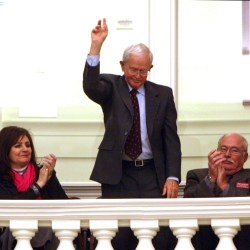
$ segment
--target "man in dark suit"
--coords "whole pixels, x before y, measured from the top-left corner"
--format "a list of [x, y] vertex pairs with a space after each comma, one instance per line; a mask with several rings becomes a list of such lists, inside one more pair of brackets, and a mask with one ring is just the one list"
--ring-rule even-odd
[[[124, 75], [100, 74], [100, 66], [99, 57], [102, 45], [108, 34], [108, 29], [105, 18], [103, 21], [99, 20], [97, 26], [92, 30], [91, 35], [92, 42], [85, 67], [83, 77], [83, 87], [84, 91], [89, 98], [101, 106], [104, 114], [105, 132], [103, 139], [100, 145], [94, 168], [91, 175], [91, 180], [101, 183], [102, 193], [102, 198], [176, 198], [178, 194], [178, 186], [181, 179], [180, 173], [181, 165], [181, 153], [179, 135], [178, 137], [176, 124], [177, 114], [172, 91], [169, 87], [156, 84], [147, 80], [147, 76], [152, 67], [153, 56], [148, 47], [143, 44], [132, 45], [125, 50], [123, 55], [123, 59], [120, 63]], [[139, 104], [140, 130], [140, 144], [141, 151], [136, 157], [129, 156], [125, 145], [129, 145], [130, 149], [133, 148], [127, 141], [133, 126], [134, 113], [130, 93], [132, 89], [136, 90], [136, 94]], [[119, 233], [112, 242], [115, 249], [123, 250], [121, 249], [130, 250], [135, 249], [136, 245], [136, 239], [132, 240], [133, 234], [131, 231], [126, 233]], [[173, 249], [168, 242], [168, 234], [171, 235], [170, 230], [160, 230], [157, 235], [153, 240], [153, 244], [157, 250], [165, 249]], [[120, 228], [119, 232], [127, 229]]]
[[[206, 198], [213, 197], [235, 197], [250, 196], [250, 169], [243, 169], [244, 164], [248, 158], [248, 142], [244, 137], [236, 133], [230, 133], [222, 136], [219, 140], [217, 148], [211, 151], [208, 155], [208, 168], [197, 169], [188, 171], [186, 179], [186, 185], [184, 191], [184, 198], [198, 198], [202, 197]], [[200, 226], [200, 228], [193, 240], [196, 250], [214, 250], [218, 243], [218, 238], [214, 233], [211, 226]], [[250, 248], [249, 226], [243, 226], [234, 239], [234, 241], [236, 248], [241, 250]]]

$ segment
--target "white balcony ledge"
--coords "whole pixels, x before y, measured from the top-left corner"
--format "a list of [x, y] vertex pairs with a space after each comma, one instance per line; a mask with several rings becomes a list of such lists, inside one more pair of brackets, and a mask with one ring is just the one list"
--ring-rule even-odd
[[[95, 199], [61, 200], [0, 200], [0, 227], [9, 226], [18, 237], [22, 244], [29, 245], [29, 240], [37, 230], [37, 226], [49, 226], [53, 229], [60, 240], [60, 244], [58, 249], [74, 249], [72, 242], [81, 228], [90, 228], [96, 237], [101, 239], [98, 243], [98, 249], [112, 249], [110, 242], [119, 227], [130, 226], [140, 240], [138, 247], [148, 245], [149, 249], [153, 249], [151, 243], [145, 240], [144, 233], [148, 232], [148, 236], [152, 238], [157, 231], [159, 226], [169, 226], [179, 240], [176, 249], [181, 249], [181, 246], [186, 245], [185, 249], [193, 249], [191, 239], [195, 232], [199, 229], [199, 225], [211, 225], [221, 240], [219, 244], [220, 248], [235, 249], [232, 240], [234, 236], [240, 228], [240, 225], [250, 224], [250, 197], [242, 197], [240, 198], [209, 198], [187, 199], [180, 198], [174, 199], [154, 199], [154, 203], [151, 199]], [[20, 249], [21, 244], [17, 245], [16, 250]], [[230, 236], [225, 236], [230, 231]]]

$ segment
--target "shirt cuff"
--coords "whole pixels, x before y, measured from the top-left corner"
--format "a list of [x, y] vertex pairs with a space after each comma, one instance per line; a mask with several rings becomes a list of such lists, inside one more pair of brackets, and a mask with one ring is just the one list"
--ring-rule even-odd
[[174, 177], [171, 176], [167, 178], [167, 180], [174, 180], [178, 182], [179, 184], [179, 179], [175, 177]]
[[100, 56], [98, 55], [91, 55], [93, 56], [89, 55], [87, 57], [87, 61], [88, 65], [93, 67], [98, 65]]

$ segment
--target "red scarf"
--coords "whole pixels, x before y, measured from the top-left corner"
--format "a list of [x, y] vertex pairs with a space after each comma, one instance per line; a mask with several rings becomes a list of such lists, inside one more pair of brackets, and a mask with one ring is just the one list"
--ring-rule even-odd
[[[31, 163], [29, 163], [27, 167], [27, 168], [23, 174], [24, 175], [20, 175], [17, 171], [13, 170], [11, 172], [13, 178], [14, 184], [19, 192], [23, 192], [27, 190], [28, 190], [29, 187], [35, 182], [36, 178], [36, 174], [34, 165]], [[41, 197], [37, 198], [40, 199], [40, 198]]]

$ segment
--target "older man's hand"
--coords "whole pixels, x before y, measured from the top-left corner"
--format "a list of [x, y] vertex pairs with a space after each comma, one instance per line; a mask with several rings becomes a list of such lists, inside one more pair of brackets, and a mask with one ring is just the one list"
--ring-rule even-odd
[[174, 180], [167, 180], [164, 185], [163, 192], [163, 194], [162, 195], [167, 197], [168, 198], [177, 198], [178, 194], [179, 186], [178, 182]]

